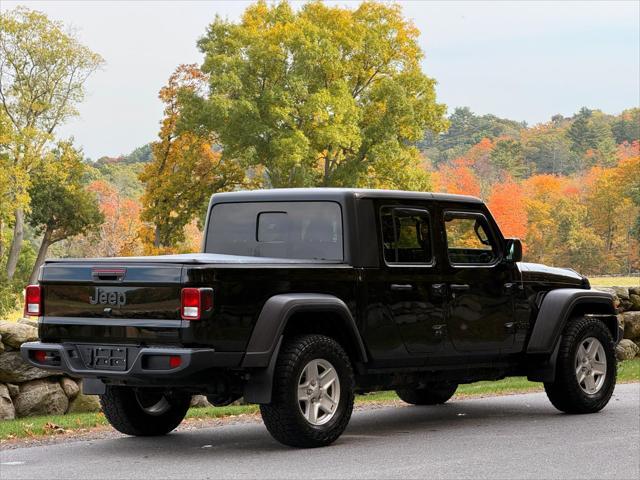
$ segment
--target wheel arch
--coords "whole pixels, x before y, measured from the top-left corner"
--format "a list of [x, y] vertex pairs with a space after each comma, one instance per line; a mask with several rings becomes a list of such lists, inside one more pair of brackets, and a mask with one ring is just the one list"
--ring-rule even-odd
[[[308, 324], [306, 316], [312, 317], [315, 323], [319, 325], [322, 315], [328, 315], [327, 321], [334, 326], [338, 325], [344, 328], [343, 337], [350, 344], [342, 346], [353, 351], [353, 361], [367, 362], [367, 353], [355, 321], [347, 305], [340, 299], [332, 295], [311, 293], [277, 294], [266, 301], [260, 313], [246, 348], [246, 353], [242, 364], [243, 368], [263, 367], [267, 366], [282, 335], [298, 326], [295, 322], [302, 320]], [[307, 331], [304, 333], [324, 333], [321, 331]]]
[[346, 304], [340, 299], [332, 295], [312, 293], [293, 293], [275, 295], [266, 301], [261, 311], [246, 348], [246, 352], [241, 367], [252, 370], [244, 390], [245, 401], [256, 403], [270, 403], [275, 364], [284, 336], [288, 334], [305, 333], [321, 333], [332, 337], [344, 347], [353, 363], [367, 363], [368, 356], [354, 318]]
[[545, 295], [540, 308], [526, 348], [527, 360], [527, 375], [529, 380], [536, 381], [551, 382], [555, 379], [558, 351], [563, 330], [571, 318], [587, 315], [596, 317], [606, 325], [616, 343], [622, 338], [622, 332], [618, 323], [612, 297], [609, 293], [592, 290], [572, 289], [560, 289], [551, 291]]
[[526, 350], [527, 354], [540, 355], [548, 355], [552, 354], [564, 328], [570, 318], [579, 315], [593, 314], [601, 318], [610, 330], [614, 339], [618, 340], [618, 327], [612, 295], [608, 293], [593, 290], [573, 289], [562, 289], [552, 290], [546, 294], [539, 309]]

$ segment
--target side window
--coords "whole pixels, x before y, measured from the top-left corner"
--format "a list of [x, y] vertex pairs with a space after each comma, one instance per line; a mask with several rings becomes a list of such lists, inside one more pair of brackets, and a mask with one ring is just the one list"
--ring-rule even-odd
[[385, 261], [390, 264], [430, 264], [432, 260], [431, 229], [428, 211], [416, 208], [396, 207], [382, 207], [381, 216], [383, 251]]
[[497, 257], [497, 250], [495, 244], [489, 233], [490, 231], [486, 219], [482, 214], [454, 212], [445, 212], [445, 225], [447, 240], [447, 245], [448, 257], [451, 264], [477, 265], [493, 263]]

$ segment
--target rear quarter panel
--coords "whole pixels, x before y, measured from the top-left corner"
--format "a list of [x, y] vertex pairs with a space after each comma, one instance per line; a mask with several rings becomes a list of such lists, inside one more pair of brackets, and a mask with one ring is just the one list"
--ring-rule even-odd
[[188, 346], [203, 345], [212, 346], [218, 351], [244, 351], [263, 305], [271, 296], [283, 293], [321, 293], [333, 295], [343, 300], [356, 319], [356, 292], [357, 276], [355, 268], [345, 265], [316, 265], [263, 266], [249, 265], [186, 267], [184, 273], [184, 286], [212, 287], [214, 291], [214, 312], [210, 319], [189, 322], [190, 326], [182, 331], [182, 343]]

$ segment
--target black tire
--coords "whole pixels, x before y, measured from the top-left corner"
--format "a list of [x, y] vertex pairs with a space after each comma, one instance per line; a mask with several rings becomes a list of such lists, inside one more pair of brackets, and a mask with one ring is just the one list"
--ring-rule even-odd
[[[121, 433], [134, 436], [158, 436], [167, 434], [176, 428], [183, 420], [190, 405], [191, 396], [175, 392], [164, 392], [141, 389], [137, 390], [131, 387], [113, 386], [107, 386], [105, 394], [100, 396], [100, 401], [104, 415], [112, 426]], [[144, 409], [143, 404], [151, 407], [163, 397], [168, 403], [152, 414], [152, 408]]]
[[[546, 393], [550, 401], [557, 409], [566, 413], [576, 414], [593, 413], [597, 412], [606, 406], [612, 395], [616, 384], [617, 368], [615, 353], [615, 344], [611, 333], [605, 324], [596, 318], [582, 317], [576, 317], [569, 322], [563, 333], [560, 344], [556, 366], [556, 376], [554, 382], [544, 384]], [[576, 372], [576, 354], [581, 345], [590, 338], [596, 338], [602, 346], [606, 360], [606, 372], [600, 389], [594, 394], [587, 393], [579, 384]]]
[[[308, 448], [326, 446], [335, 441], [344, 431], [352, 414], [354, 399], [354, 375], [349, 358], [341, 345], [331, 338], [321, 335], [304, 335], [290, 338], [285, 341], [279, 354], [275, 370], [272, 398], [271, 403], [260, 405], [261, 414], [266, 427], [272, 436], [282, 444], [294, 447]], [[317, 359], [328, 361], [334, 367], [339, 381], [339, 395], [335, 412], [326, 424], [316, 425], [309, 422], [303, 414], [301, 404], [298, 399], [298, 386], [305, 368], [311, 361]]]
[[442, 404], [448, 401], [455, 393], [458, 387], [458, 384], [452, 383], [439, 383], [429, 385], [423, 388], [405, 388], [397, 389], [396, 392], [400, 399], [407, 403], [415, 405], [433, 405]]

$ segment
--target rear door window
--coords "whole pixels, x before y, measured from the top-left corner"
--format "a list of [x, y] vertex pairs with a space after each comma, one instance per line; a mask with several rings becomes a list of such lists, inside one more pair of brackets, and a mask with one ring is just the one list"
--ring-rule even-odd
[[429, 265], [433, 262], [431, 226], [429, 214], [427, 210], [419, 208], [403, 207], [381, 207], [381, 221], [384, 259], [387, 264]]

